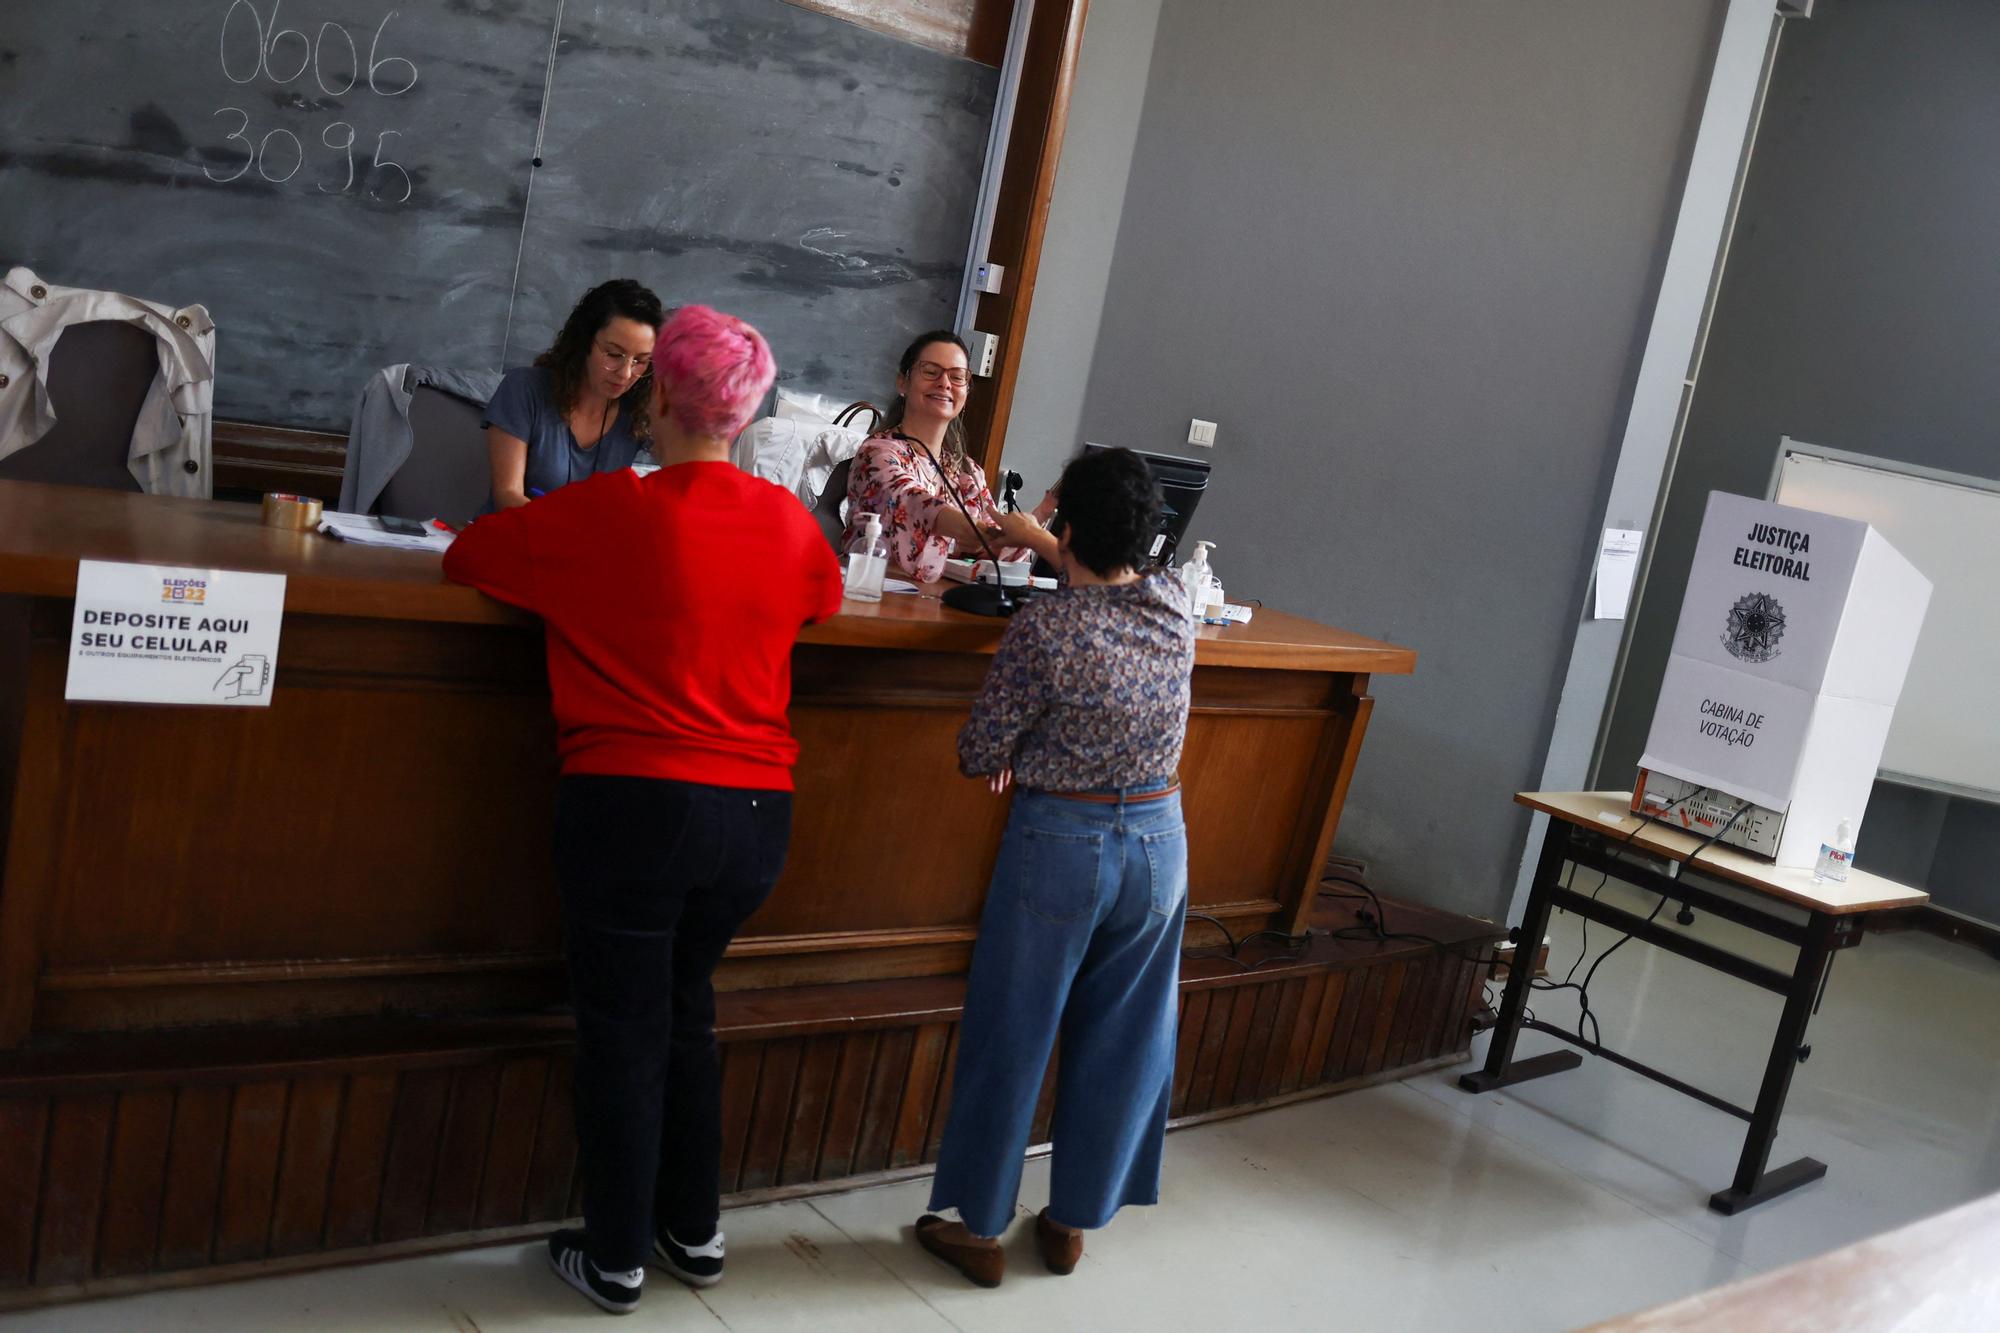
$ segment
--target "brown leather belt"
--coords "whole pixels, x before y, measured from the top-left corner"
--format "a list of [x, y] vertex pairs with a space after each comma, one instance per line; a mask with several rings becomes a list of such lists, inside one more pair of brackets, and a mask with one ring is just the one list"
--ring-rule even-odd
[[1041, 794], [1067, 800], [1107, 804], [1134, 804], [1155, 801], [1177, 794], [1182, 789], [1177, 781], [1170, 786], [1159, 790], [1123, 796], [1111, 793], [1046, 791]]

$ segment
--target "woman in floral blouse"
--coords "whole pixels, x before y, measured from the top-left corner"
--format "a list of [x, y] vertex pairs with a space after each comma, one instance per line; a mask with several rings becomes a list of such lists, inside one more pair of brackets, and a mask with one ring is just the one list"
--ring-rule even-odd
[[1062, 474], [1059, 555], [1068, 589], [1033, 601], [1010, 621], [958, 745], [962, 772], [987, 779], [996, 793], [1019, 783], [984, 909], [967, 987], [951, 1105], [931, 1198], [932, 1209], [957, 1209], [958, 1220], [930, 1213], [916, 1224], [919, 1243], [979, 1285], [997, 1285], [1005, 1267], [997, 1238], [1014, 1214], [1027, 1142], [1050, 1053], [1060, 1032], [1050, 1199], [1036, 1223], [1038, 1247], [1050, 1271], [1068, 1274], [1082, 1255], [1084, 1231], [1104, 1226], [1123, 1205], [1156, 1203], [1174, 1060], [1179, 954], [1187, 890], [1186, 845], [1177, 777], [1189, 705], [1195, 629], [1182, 581], [1171, 569], [1143, 573], [1163, 509], [1160, 491], [1139, 456], [1120, 448], [1074, 460]]
[[[864, 443], [853, 459], [848, 482], [848, 525], [842, 548], [857, 537], [862, 512], [879, 512], [892, 563], [899, 572], [925, 583], [940, 579], [946, 560], [959, 553], [981, 556], [980, 535], [966, 517], [968, 511], [1003, 559], [1056, 558], [1056, 539], [1042, 525], [1053, 502], [1047, 498], [1034, 514], [1000, 512], [979, 469], [967, 459], [960, 416], [969, 395], [969, 357], [964, 343], [950, 330], [921, 334], [905, 351], [899, 363], [896, 401], [881, 432]], [[947, 490], [947, 475], [966, 512], [962, 512]]]

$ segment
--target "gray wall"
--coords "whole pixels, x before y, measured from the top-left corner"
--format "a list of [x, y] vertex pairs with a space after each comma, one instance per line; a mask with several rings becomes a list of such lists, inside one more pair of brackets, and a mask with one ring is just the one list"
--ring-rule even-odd
[[1510, 886], [1527, 820], [1507, 799], [1539, 772], [1608, 477], [1720, 16], [1716, 5], [1545, 0], [1475, 5], [1453, 0], [1166, 0], [1082, 422], [1089, 439], [1173, 452], [1194, 415], [1219, 422], [1214, 480], [1192, 532], [1217, 541], [1216, 566], [1231, 593], [1419, 649], [1416, 676], [1379, 678], [1374, 718], [1340, 834], [1341, 851], [1367, 860], [1380, 888], [1443, 906], [1496, 916]]
[[1031, 504], [1058, 477], [1062, 465], [1079, 444], [1080, 418], [1126, 193], [1162, 0], [1092, 0], [1087, 11], [1082, 48], [1002, 461], [1025, 476], [1024, 503]]
[[[1704, 359], [1609, 731], [1600, 782], [1626, 782], [1643, 748], [1708, 491], [1764, 495], [1781, 437], [1965, 474], [2000, 477], [2000, 228], [2000, 7], [1987, 0], [1931, 0], [1908, 5], [1831, 0], [1785, 32]], [[1857, 843], [1857, 864], [1927, 885], [1941, 904], [1987, 920], [2000, 920], [2000, 808], [1879, 785]]]

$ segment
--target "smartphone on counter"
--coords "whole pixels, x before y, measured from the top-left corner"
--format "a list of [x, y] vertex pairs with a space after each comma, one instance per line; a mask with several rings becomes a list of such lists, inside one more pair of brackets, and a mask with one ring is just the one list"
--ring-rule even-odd
[[384, 530], [393, 534], [417, 537], [427, 536], [430, 530], [425, 524], [414, 520], [383, 514], [378, 517]]

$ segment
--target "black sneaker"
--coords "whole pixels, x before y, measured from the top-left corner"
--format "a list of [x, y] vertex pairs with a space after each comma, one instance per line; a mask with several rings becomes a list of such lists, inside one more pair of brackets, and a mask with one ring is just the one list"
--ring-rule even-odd
[[644, 1271], [643, 1267], [624, 1272], [607, 1272], [598, 1268], [588, 1257], [585, 1247], [585, 1232], [573, 1229], [556, 1231], [548, 1241], [548, 1254], [551, 1267], [568, 1283], [604, 1310], [617, 1314], [627, 1314], [637, 1309], [641, 1294]]
[[691, 1287], [704, 1288], [714, 1285], [722, 1278], [724, 1263], [724, 1234], [718, 1229], [708, 1241], [693, 1247], [682, 1245], [668, 1231], [657, 1237], [651, 1258], [652, 1264]]

